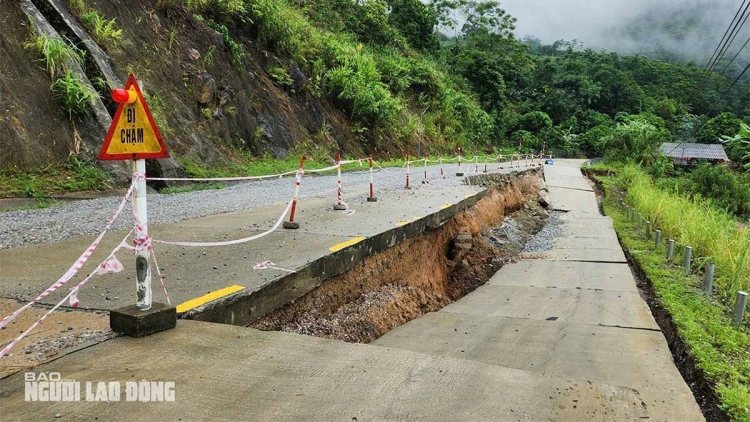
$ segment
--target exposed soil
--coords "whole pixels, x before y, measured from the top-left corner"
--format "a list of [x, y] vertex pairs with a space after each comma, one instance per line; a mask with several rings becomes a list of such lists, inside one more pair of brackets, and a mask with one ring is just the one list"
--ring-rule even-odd
[[[0, 379], [19, 371], [30, 369], [55, 359], [66, 353], [81, 347], [101, 342], [116, 336], [109, 328], [109, 320], [107, 312], [94, 312], [59, 310], [50, 315], [47, 319], [12, 349], [9, 355], [0, 359]], [[48, 308], [40, 307], [32, 307], [20, 315], [16, 320], [9, 323], [4, 329], [0, 329], [0, 348], [4, 347], [47, 312]], [[5, 316], [20, 308], [25, 303], [14, 300], [0, 298], [0, 315]]]
[[[272, 312], [250, 326], [264, 330], [279, 330], [355, 342], [368, 343], [397, 327], [428, 312], [435, 311], [464, 296], [483, 284], [507, 262], [511, 261], [524, 245], [516, 242], [524, 242], [543, 227], [547, 214], [537, 203], [538, 175], [527, 175], [504, 186], [491, 188], [487, 195], [473, 207], [458, 214], [444, 225], [365, 259], [359, 266], [344, 274], [326, 281], [321, 286], [294, 302]], [[491, 230], [509, 219], [531, 233], [522, 239], [510, 239], [500, 230]]]
[[[705, 374], [696, 366], [696, 362], [683, 341], [679, 336], [677, 329], [671, 315], [662, 305], [656, 294], [651, 280], [624, 244], [618, 233], [618, 239], [627, 259], [636, 280], [637, 286], [641, 295], [648, 304], [652, 314], [666, 339], [673, 357], [674, 362], [683, 378], [691, 390], [704, 416], [708, 422], [723, 422], [731, 420], [719, 407], [720, 401], [710, 381], [707, 380]], [[602, 205], [602, 200], [605, 192], [602, 186], [591, 176], [592, 172], [583, 169], [583, 173], [589, 181], [595, 188], [601, 214], [605, 215]]]

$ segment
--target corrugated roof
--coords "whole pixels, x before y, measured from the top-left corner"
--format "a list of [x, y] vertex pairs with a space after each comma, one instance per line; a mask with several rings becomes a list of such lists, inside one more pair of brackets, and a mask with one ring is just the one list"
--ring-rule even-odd
[[660, 148], [662, 156], [677, 158], [687, 158], [717, 160], [728, 160], [725, 150], [721, 144], [680, 143], [663, 143]]

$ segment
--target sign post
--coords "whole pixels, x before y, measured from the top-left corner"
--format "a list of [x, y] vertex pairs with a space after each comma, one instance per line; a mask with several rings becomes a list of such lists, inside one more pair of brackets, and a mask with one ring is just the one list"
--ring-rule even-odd
[[148, 240], [148, 221], [145, 159], [169, 158], [168, 152], [158, 129], [151, 114], [135, 77], [131, 74], [128, 79], [125, 88], [113, 90], [112, 97], [119, 105], [99, 154], [99, 160], [133, 160], [133, 173], [135, 186], [134, 205], [136, 224], [136, 236], [135, 240], [136, 254], [136, 308], [141, 311], [148, 311], [152, 308], [151, 272], [149, 267], [150, 255], [150, 246]]

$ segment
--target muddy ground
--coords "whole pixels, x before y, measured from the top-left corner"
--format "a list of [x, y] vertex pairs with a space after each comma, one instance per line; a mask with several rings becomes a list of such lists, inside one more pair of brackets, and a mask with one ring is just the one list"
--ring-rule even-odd
[[347, 273], [324, 282], [320, 287], [294, 302], [276, 310], [250, 325], [262, 330], [278, 330], [354, 342], [369, 343], [391, 330], [428, 312], [436, 311], [471, 292], [483, 284], [506, 263], [513, 262], [526, 243], [543, 228], [549, 214], [537, 203], [537, 185], [531, 178], [513, 182], [500, 190], [495, 188], [471, 210], [464, 211], [443, 226], [368, 258], [360, 265]]

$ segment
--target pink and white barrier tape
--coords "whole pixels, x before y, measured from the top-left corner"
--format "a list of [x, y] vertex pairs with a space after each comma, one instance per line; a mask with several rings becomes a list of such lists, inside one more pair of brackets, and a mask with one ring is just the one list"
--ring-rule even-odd
[[265, 261], [257, 264], [253, 266], [253, 270], [257, 270], [274, 269], [291, 273], [295, 271], [282, 268], [275, 266], [275, 264], [271, 261], [267, 260]]
[[[6, 356], [13, 347], [30, 333], [34, 329], [39, 325], [51, 314], [61, 306], [66, 300], [70, 301], [71, 306], [76, 307], [80, 304], [77, 297], [80, 290], [94, 275], [101, 274], [105, 274], [108, 272], [118, 272], [116, 266], [111, 266], [112, 260], [119, 250], [128, 246], [125, 242], [132, 232], [132, 230], [100, 265], [94, 270], [83, 280], [70, 290], [68, 294], [51, 309], [35, 322], [31, 326], [12, 341], [4, 348], [0, 352], [0, 358]], [[114, 270], [105, 272], [105, 268], [112, 268]], [[109, 262], [110, 266], [107, 266]]]
[[110, 229], [115, 220], [120, 216], [127, 202], [134, 190], [135, 182], [138, 176], [135, 175], [130, 187], [118, 207], [115, 213], [110, 219], [102, 231], [93, 242], [83, 253], [69, 269], [66, 273], [42, 293], [21, 308], [7, 316], [0, 321], [0, 328], [5, 327], [8, 323], [34, 304], [37, 303], [47, 296], [54, 292], [67, 283], [71, 278], [75, 276], [88, 260], [98, 246], [104, 236]]
[[277, 221], [272, 228], [262, 233], [252, 236], [240, 239], [230, 241], [218, 242], [176, 242], [153, 239], [150, 241], [156, 243], [188, 247], [203, 247], [226, 246], [246, 243], [266, 236], [276, 230], [283, 222], [284, 218], [291, 208], [293, 201], [290, 201]]

